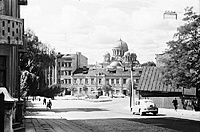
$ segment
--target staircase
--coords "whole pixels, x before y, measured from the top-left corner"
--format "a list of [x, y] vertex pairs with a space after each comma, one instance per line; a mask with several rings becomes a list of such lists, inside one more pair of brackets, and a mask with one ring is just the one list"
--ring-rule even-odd
[[13, 130], [13, 132], [25, 132], [25, 129], [24, 125], [18, 122], [14, 122], [12, 126]]

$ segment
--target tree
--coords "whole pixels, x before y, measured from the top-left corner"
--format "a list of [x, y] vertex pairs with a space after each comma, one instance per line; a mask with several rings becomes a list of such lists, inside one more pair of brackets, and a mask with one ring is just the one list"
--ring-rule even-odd
[[[131, 79], [128, 79], [127, 85], [128, 95], [131, 95], [131, 91], [132, 87]], [[133, 89], [136, 89], [137, 85], [134, 80], [133, 82]]]
[[75, 95], [74, 94], [77, 90], [77, 88], [76, 87], [72, 85], [69, 89], [70, 89], [71, 93], [71, 95]]
[[169, 59], [164, 60], [165, 66], [163, 72], [163, 82], [167, 84], [171, 84], [173, 87], [178, 88], [196, 88], [197, 90], [198, 106], [199, 111], [200, 105], [200, 99], [199, 101], [200, 95], [200, 64], [200, 16], [195, 14], [192, 10], [192, 8], [186, 8], [185, 16], [183, 19], [184, 22], [185, 20], [185, 24], [177, 29], [177, 33], [174, 34], [175, 39], [167, 43], [169, 48], [165, 53], [170, 55]]
[[147, 62], [146, 62], [140, 65], [143, 67], [144, 66], [156, 66], [156, 65], [153, 61], [149, 61]]
[[83, 87], [83, 90], [87, 96], [88, 88], [85, 84]]
[[[50, 66], [54, 66], [55, 64], [55, 54], [54, 49], [51, 49], [46, 45], [39, 41], [39, 39], [34, 33], [34, 32], [29, 29], [25, 32], [25, 34], [27, 41], [27, 51], [23, 54], [21, 54], [20, 59], [20, 67], [22, 72], [27, 71], [31, 74], [37, 77], [37, 82], [38, 80], [39, 85], [35, 85], [35, 86], [32, 91], [42, 91], [42, 90], [47, 88], [48, 87], [45, 81], [45, 69], [46, 69]], [[27, 86], [22, 84], [21, 85], [22, 93], [27, 93], [27, 92], [30, 87], [24, 87], [22, 86]], [[36, 94], [34, 93], [33, 93], [29, 92], [29, 95]], [[27, 81], [20, 80], [22, 83]], [[26, 79], [24, 76], [22, 79]], [[26, 74], [24, 75], [28, 75], [30, 74]], [[27, 90], [25, 91], [22, 90]], [[30, 81], [29, 82], [30, 84]]]
[[105, 93], [109, 96], [109, 92], [111, 91], [112, 93], [113, 90], [111, 85], [109, 84], [105, 84], [107, 85], [103, 85], [102, 88]]
[[55, 84], [52, 85], [48, 88], [45, 89], [41, 92], [40, 93], [41, 96], [43, 96], [54, 99], [54, 96], [58, 95], [59, 93], [63, 92], [64, 88], [63, 90], [59, 85]]
[[26, 71], [22, 71], [20, 82], [20, 88], [21, 86], [20, 95], [23, 99], [25, 96], [33, 95], [34, 97], [37, 93], [38, 87], [37, 88], [38, 84], [38, 78], [35, 74], [31, 73], [30, 72], [25, 70]]

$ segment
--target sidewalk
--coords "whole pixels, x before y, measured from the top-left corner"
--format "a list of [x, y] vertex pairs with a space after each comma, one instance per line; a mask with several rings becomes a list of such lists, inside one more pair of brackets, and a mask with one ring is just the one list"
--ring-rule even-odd
[[[90, 132], [92, 131], [88, 129], [83, 126], [79, 126], [70, 121], [66, 119], [60, 118], [62, 117], [57, 117], [53, 115], [52, 114], [50, 110], [48, 116], [47, 115], [43, 116], [39, 116], [35, 115], [34, 114], [27, 111], [25, 115], [25, 132]], [[26, 104], [28, 105], [27, 109], [31, 109], [34, 110], [32, 111], [37, 110], [35, 111], [42, 110], [37, 113], [39, 113], [43, 110], [46, 110], [46, 106], [41, 104], [41, 102], [34, 101], [34, 103], [31, 101], [30, 101]]]
[[167, 115], [165, 116], [179, 118], [183, 119], [187, 119], [192, 120], [200, 121], [200, 111], [196, 112], [198, 111], [185, 110], [181, 109], [179, 109], [176, 111], [173, 109], [171, 109], [159, 108], [159, 113], [162, 113]]

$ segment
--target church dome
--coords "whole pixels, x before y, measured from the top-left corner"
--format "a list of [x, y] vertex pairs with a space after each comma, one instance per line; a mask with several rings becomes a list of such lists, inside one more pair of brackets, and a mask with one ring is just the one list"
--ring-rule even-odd
[[113, 48], [115, 49], [119, 49], [124, 51], [124, 52], [128, 51], [128, 47], [127, 43], [123, 41], [121, 39], [119, 40], [114, 44]]
[[112, 67], [122, 67], [122, 64], [121, 63], [117, 61], [113, 61], [109, 66]]

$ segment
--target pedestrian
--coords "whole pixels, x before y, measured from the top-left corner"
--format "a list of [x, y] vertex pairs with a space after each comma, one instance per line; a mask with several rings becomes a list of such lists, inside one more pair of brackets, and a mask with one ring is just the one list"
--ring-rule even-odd
[[47, 108], [51, 109], [52, 105], [52, 103], [49, 99], [49, 102], [47, 102]]
[[46, 105], [46, 98], [44, 98], [43, 101], [43, 105]]
[[175, 110], [176, 112], [178, 107], [178, 102], [176, 98], [172, 101], [172, 102], [174, 106]]

